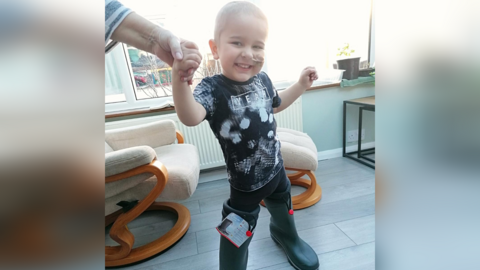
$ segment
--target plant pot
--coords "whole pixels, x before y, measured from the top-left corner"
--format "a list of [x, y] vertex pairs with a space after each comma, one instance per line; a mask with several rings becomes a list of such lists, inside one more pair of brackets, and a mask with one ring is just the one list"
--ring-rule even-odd
[[350, 58], [337, 60], [337, 65], [338, 69], [346, 70], [343, 74], [343, 79], [351, 80], [356, 79], [358, 78], [359, 72], [359, 67], [360, 57], [355, 57], [357, 58]]
[[362, 77], [366, 77], [371, 76], [370, 73], [375, 71], [375, 68], [368, 68], [364, 69], [360, 69], [359, 72], [359, 76]]

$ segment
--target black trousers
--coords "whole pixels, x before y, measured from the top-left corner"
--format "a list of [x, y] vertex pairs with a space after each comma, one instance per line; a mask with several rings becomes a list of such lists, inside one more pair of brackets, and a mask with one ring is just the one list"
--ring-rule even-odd
[[284, 168], [282, 168], [272, 180], [264, 186], [254, 191], [249, 192], [245, 192], [237, 190], [232, 187], [230, 189], [230, 206], [235, 209], [241, 211], [250, 212], [256, 209], [261, 201], [265, 198], [269, 196], [274, 193], [278, 193], [286, 191], [290, 186], [290, 182], [287, 176]]

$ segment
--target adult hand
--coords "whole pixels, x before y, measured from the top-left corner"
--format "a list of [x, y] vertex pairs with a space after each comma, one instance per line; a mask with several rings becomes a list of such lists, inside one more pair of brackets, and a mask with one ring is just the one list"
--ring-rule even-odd
[[[174, 59], [181, 60], [183, 59], [183, 55], [180, 43], [182, 42], [181, 40], [168, 30], [156, 25], [134, 12], [127, 15], [120, 25], [116, 28], [112, 34], [111, 39], [131, 45], [141, 50], [154, 54], [169, 65], [172, 66]], [[194, 66], [187, 66], [186, 69], [179, 70], [179, 75], [182, 77], [186, 77], [190, 81], [193, 77]]]
[[[175, 58], [172, 68], [173, 68], [173, 72], [179, 73], [180, 81], [187, 82], [191, 84], [189, 77], [193, 77], [193, 74], [198, 67], [202, 60], [202, 56], [198, 49], [198, 46], [194, 43], [190, 41], [183, 40], [179, 43], [181, 44], [181, 49], [183, 53], [183, 60], [178, 60]], [[184, 76], [180, 76], [180, 70], [188, 70], [188, 73]]]
[[[182, 46], [185, 46], [190, 49], [194, 49], [199, 50], [196, 44], [190, 41], [185, 40], [181, 40], [169, 31], [165, 29], [158, 27], [153, 31], [152, 36], [153, 41], [152, 52], [169, 65], [173, 66], [174, 59], [179, 60], [183, 60]], [[186, 78], [190, 85], [194, 74], [194, 72], [200, 64], [202, 59], [201, 54], [199, 59], [192, 60], [184, 62], [181, 69], [178, 71], [181, 78]]]

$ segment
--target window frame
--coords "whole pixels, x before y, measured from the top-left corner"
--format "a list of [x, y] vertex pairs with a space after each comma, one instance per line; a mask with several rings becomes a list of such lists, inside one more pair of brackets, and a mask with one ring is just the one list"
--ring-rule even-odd
[[[173, 96], [137, 100], [135, 93], [137, 90], [128, 52], [127, 45], [123, 43], [119, 43], [116, 47], [121, 46], [122, 50], [122, 58], [117, 59], [118, 62], [123, 63], [118, 67], [120, 75], [119, 75], [125, 96], [125, 101], [110, 103], [105, 103], [105, 113], [109, 113], [119, 111], [123, 111], [127, 110], [138, 109], [151, 108], [159, 105], [159, 100], [161, 104], [162, 103], [168, 101], [173, 102]], [[112, 51], [116, 49], [113, 47]]]
[[[118, 102], [105, 104], [105, 114], [108, 115], [115, 114], [115, 112], [130, 111], [140, 111], [151, 112], [156, 107], [165, 102], [171, 102], [173, 105], [173, 97], [171, 96], [156, 98], [137, 100], [135, 94], [137, 90], [134, 77], [127, 46], [126, 44], [120, 43], [119, 45], [122, 47], [123, 55], [122, 59], [117, 59], [123, 64], [119, 68], [121, 71], [121, 81], [126, 100], [122, 102]], [[371, 0], [371, 4], [369, 20], [368, 56], [368, 61], [371, 67], [375, 58], [374, 44], [375, 32], [374, 28], [375, 18], [375, 13], [374, 8], [375, 1]], [[286, 89], [290, 85], [296, 82], [294, 81], [284, 80], [273, 82], [273, 86], [278, 90]], [[327, 84], [316, 81], [312, 84], [311, 88], [318, 89], [338, 86], [339, 82], [335, 83]], [[265, 64], [262, 70], [266, 72], [268, 69], [268, 58], [266, 58]]]

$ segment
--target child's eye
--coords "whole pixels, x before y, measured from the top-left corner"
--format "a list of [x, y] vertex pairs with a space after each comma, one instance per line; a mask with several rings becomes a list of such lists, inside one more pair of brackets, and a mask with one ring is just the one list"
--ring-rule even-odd
[[263, 49], [263, 47], [259, 46], [255, 46], [252, 48], [257, 49]]
[[241, 42], [232, 42], [231, 44], [238, 46], [241, 46], [242, 45]]

